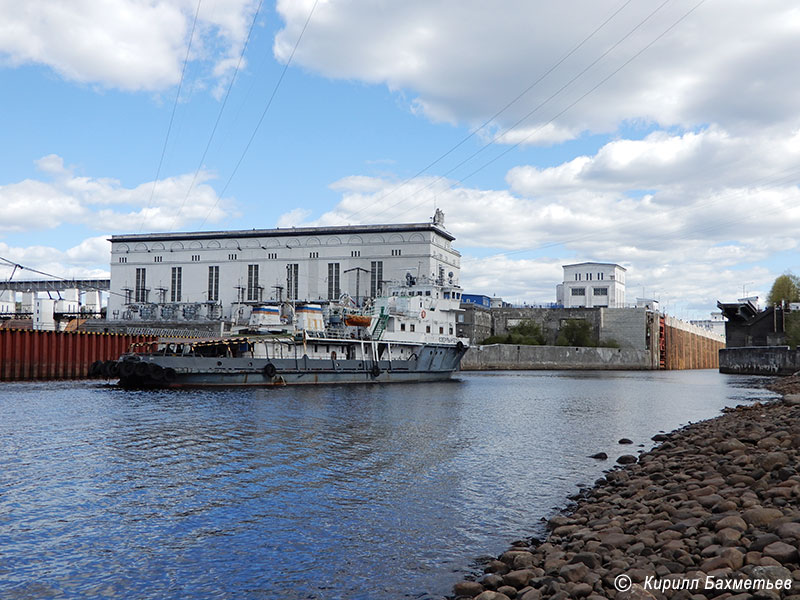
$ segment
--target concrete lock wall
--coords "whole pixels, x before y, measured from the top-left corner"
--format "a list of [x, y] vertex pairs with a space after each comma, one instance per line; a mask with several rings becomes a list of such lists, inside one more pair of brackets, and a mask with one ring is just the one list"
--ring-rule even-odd
[[719, 369], [721, 373], [757, 375], [791, 375], [800, 370], [800, 351], [792, 350], [787, 346], [752, 346], [754, 347], [728, 348], [719, 351]]
[[599, 348], [555, 346], [528, 346], [495, 344], [470, 348], [462, 360], [461, 366], [462, 370], [510, 370], [514, 369], [527, 370], [539, 369], [544, 370], [589, 370], [594, 369], [617, 370], [646, 370], [653, 369], [650, 352], [626, 348]]

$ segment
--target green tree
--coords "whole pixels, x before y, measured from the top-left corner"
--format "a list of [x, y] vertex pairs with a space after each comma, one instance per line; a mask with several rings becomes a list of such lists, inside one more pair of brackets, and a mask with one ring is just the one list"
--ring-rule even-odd
[[511, 327], [506, 335], [498, 335], [492, 336], [483, 340], [482, 344], [503, 344], [526, 345], [544, 345], [546, 341], [540, 325], [532, 320], [525, 320], [515, 326]]
[[563, 346], [590, 347], [597, 346], [593, 339], [591, 323], [583, 319], [567, 319], [562, 326], [560, 330], [556, 341], [556, 345]]
[[767, 300], [769, 305], [774, 305], [779, 304], [784, 301], [789, 302], [800, 302], [800, 278], [794, 275], [790, 271], [777, 277], [773, 284]]
[[786, 338], [786, 344], [795, 350], [800, 344], [800, 312], [795, 311], [789, 312], [788, 311], [783, 314], [785, 330]]

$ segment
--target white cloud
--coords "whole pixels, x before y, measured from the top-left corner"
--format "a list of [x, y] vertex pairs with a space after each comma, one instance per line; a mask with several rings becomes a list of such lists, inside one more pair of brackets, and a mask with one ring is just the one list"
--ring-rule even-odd
[[159, 180], [155, 188], [152, 181], [128, 189], [115, 179], [76, 176], [73, 169], [64, 166], [62, 157], [50, 155], [36, 161], [37, 166], [50, 178], [49, 182], [30, 179], [0, 186], [0, 204], [4, 207], [0, 233], [52, 229], [64, 224], [82, 224], [93, 229], [130, 232], [140, 231], [162, 231], [181, 228], [190, 223], [217, 222], [230, 215], [233, 209], [231, 201], [219, 198], [214, 190], [208, 183], [214, 176], [204, 171], [199, 172], [193, 186], [194, 174], [185, 174]]
[[[317, 225], [428, 221], [436, 206], [445, 210], [447, 227], [456, 237], [455, 245], [465, 254], [461, 273], [462, 285], [471, 292], [507, 296], [513, 300], [540, 303], [553, 301], [561, 265], [581, 261], [619, 262], [628, 268], [629, 300], [641, 295], [643, 289], [670, 305], [701, 316], [713, 309], [717, 299], [736, 299], [745, 284], [749, 293], [766, 292], [777, 273], [767, 266], [800, 246], [795, 233], [800, 227], [800, 190], [795, 183], [800, 156], [798, 135], [739, 137], [714, 127], [698, 132], [673, 135], [657, 132], [640, 141], [614, 140], [592, 155], [578, 157], [550, 168], [518, 167], [507, 172], [508, 190], [485, 190], [463, 187], [454, 182], [429, 176], [403, 182], [381, 177], [349, 176], [330, 185], [343, 195], [337, 207], [306, 224]], [[800, 265], [789, 264], [777, 268], [800, 271]]]
[[[52, 2], [45, 0], [0, 0], [0, 60], [11, 66], [26, 64], [46, 64], [66, 79], [126, 90], [160, 90], [178, 83], [197, 4], [196, 0], [124, 0]], [[226, 76], [232, 67], [231, 60], [240, 53], [256, 4], [253, 0], [207, 0], [201, 4], [191, 59], [209, 63], [208, 73], [216, 77]]]
[[14, 267], [4, 262], [0, 262], [0, 279], [8, 279], [14, 273], [13, 280], [38, 279], [46, 278], [37, 271], [63, 278], [109, 278], [108, 265], [110, 261], [110, 242], [106, 239], [110, 236], [105, 235], [85, 239], [75, 247], [63, 250], [48, 246], [37, 245], [26, 247], [14, 247], [0, 241], [0, 256], [15, 263], [23, 265], [26, 269], [14, 271]]
[[[697, 3], [692, 0], [673, 1], [648, 18], [655, 4], [631, 3], [496, 121], [496, 129], [502, 130], [532, 112], [502, 141], [536, 143], [558, 142], [586, 131], [611, 133], [624, 123], [638, 122], [691, 128], [715, 123], [737, 133], [755, 128], [796, 128], [800, 120], [796, 107], [800, 102], [800, 79], [792, 76], [800, 49], [800, 10], [792, 0], [708, 2], [678, 22]], [[412, 99], [410, 108], [435, 121], [476, 124], [483, 122], [545, 73], [616, 10], [616, 6], [586, 0], [552, 3], [517, 0], [504, 3], [501, 11], [491, 3], [469, 0], [456, 4], [410, 0], [394, 3], [354, 0], [350, 2], [320, 2], [293, 61], [328, 77], [358, 80], [407, 92]], [[274, 54], [286, 62], [314, 0], [278, 0], [277, 9], [287, 25], [275, 38]], [[556, 116], [675, 24], [674, 28], [590, 95], [560, 116]], [[568, 83], [619, 41], [619, 45], [572, 83]]]
[[303, 221], [305, 219], [311, 215], [311, 210], [300, 208], [296, 208], [280, 216], [276, 225], [280, 228], [285, 228], [294, 227], [300, 225]]

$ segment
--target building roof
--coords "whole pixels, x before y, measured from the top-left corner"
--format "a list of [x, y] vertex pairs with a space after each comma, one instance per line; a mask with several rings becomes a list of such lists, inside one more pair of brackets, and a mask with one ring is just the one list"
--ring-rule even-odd
[[285, 237], [303, 235], [327, 235], [383, 233], [418, 231], [433, 231], [450, 241], [454, 241], [455, 237], [438, 225], [427, 223], [368, 225], [329, 226], [321, 227], [300, 227], [264, 229], [191, 232], [163, 233], [131, 234], [114, 235], [109, 239], [112, 243], [119, 242], [168, 241], [172, 240], [234, 238], [271, 237]]
[[562, 265], [562, 268], [574, 267], [579, 266], [589, 265], [598, 266], [610, 266], [618, 268], [626, 272], [626, 269], [620, 265], [613, 263], [589, 262], [583, 262], [581, 263], [577, 263], [565, 265]]

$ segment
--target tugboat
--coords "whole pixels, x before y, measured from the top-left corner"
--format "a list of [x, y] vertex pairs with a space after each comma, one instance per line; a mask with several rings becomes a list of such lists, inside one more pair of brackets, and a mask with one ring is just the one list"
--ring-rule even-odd
[[440, 281], [418, 280], [409, 274], [404, 283], [389, 285], [385, 293], [363, 309], [357, 308], [349, 298], [325, 306], [307, 303], [293, 307], [290, 327], [281, 332], [278, 307], [255, 310], [257, 327], [244, 335], [180, 343], [164, 343], [143, 352], [132, 351], [121, 356], [119, 360], [93, 364], [92, 374], [119, 379], [120, 385], [127, 388], [151, 387], [262, 386], [312, 384], [418, 382], [446, 380], [457, 370], [470, 340], [455, 336], [456, 316], [460, 311], [461, 289], [454, 285], [447, 286]]

